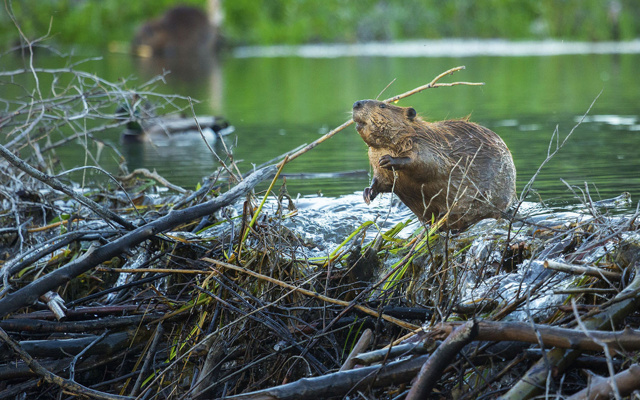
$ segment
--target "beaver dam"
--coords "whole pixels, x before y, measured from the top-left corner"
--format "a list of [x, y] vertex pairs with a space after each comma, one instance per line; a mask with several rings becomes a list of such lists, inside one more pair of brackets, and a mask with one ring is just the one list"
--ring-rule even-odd
[[[53, 70], [27, 68], [2, 73], [3, 79], [37, 78], [54, 82], [18, 99], [6, 99], [0, 123], [4, 137], [0, 149], [2, 224], [0, 239], [2, 278], [0, 285], [0, 398], [196, 399], [443, 398], [500, 398], [625, 396], [640, 388], [640, 368], [636, 363], [640, 342], [640, 273], [640, 214], [627, 194], [605, 201], [593, 201], [587, 188], [568, 187], [580, 202], [560, 210], [550, 209], [526, 196], [536, 175], [524, 189], [511, 218], [485, 219], [462, 231], [439, 230], [445, 220], [423, 225], [389, 194], [366, 207], [360, 193], [336, 199], [318, 198], [291, 199], [278, 175], [290, 160], [311, 150], [340, 129], [331, 132], [317, 142], [250, 171], [239, 171], [230, 151], [219, 157], [220, 165], [195, 191], [186, 190], [147, 170], [126, 171], [124, 163], [115, 177], [98, 167], [101, 152], [119, 161], [117, 150], [99, 138], [105, 129], [121, 129], [141, 116], [114, 114], [115, 105], [131, 101], [134, 93], [165, 110], [191, 112], [190, 99], [154, 94], [151, 83], [132, 90], [71, 68]], [[61, 150], [79, 142], [91, 167], [66, 170]], [[460, 67], [442, 74], [420, 90], [447, 84], [436, 83]], [[549, 158], [564, 144], [556, 132]], [[86, 185], [94, 170], [107, 178]]]

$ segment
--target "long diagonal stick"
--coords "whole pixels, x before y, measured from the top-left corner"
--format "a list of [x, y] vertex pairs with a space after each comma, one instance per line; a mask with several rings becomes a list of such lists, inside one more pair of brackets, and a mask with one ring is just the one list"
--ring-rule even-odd
[[[442, 78], [447, 75], [449, 75], [466, 68], [463, 66], [457, 66], [459, 67], [452, 68], [436, 76], [431, 82], [427, 84], [393, 97], [387, 99], [382, 101], [387, 103], [394, 102], [420, 92], [427, 89], [441, 87], [447, 87], [459, 85], [482, 86], [484, 82], [463, 82], [441, 83], [436, 83]], [[336, 134], [353, 123], [353, 119], [350, 119], [344, 123], [298, 151], [292, 154], [286, 159], [282, 161], [278, 164], [278, 167], [292, 160], [305, 153]]]

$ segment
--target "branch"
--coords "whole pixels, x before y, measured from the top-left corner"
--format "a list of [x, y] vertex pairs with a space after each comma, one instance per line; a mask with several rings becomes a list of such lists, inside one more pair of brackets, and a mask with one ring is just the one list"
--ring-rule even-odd
[[[545, 347], [554, 347], [566, 349], [575, 349], [589, 351], [603, 351], [603, 346], [598, 341], [602, 342], [610, 349], [631, 351], [640, 349], [640, 331], [628, 328], [621, 331], [614, 332], [595, 330], [584, 331], [537, 324], [534, 329], [529, 323], [513, 322], [480, 321], [478, 325], [478, 334], [476, 339], [482, 341], [517, 341], [538, 344], [537, 330]], [[446, 322], [435, 326], [431, 332], [435, 339], [442, 339], [449, 336], [462, 322]]]
[[[547, 157], [542, 162], [527, 184], [526, 184], [521, 192], [519, 204], [514, 214], [517, 213], [520, 206], [528, 194], [533, 184], [543, 168], [560, 150], [563, 147], [574, 132], [582, 123], [602, 93], [602, 90], [595, 98], [581, 118], [573, 127], [563, 140], [559, 142], [559, 132], [557, 126], [550, 140], [547, 152]], [[554, 137], [556, 140], [556, 146], [554, 150], [552, 150], [552, 145], [554, 142]]]
[[[463, 66], [458, 66], [442, 73], [436, 77], [428, 84], [419, 87], [396, 96], [383, 100], [387, 103], [395, 102], [399, 100], [420, 92], [427, 89], [441, 87], [448, 87], [458, 85], [463, 85], [480, 86], [485, 84], [483, 83], [460, 82], [446, 83], [436, 83], [445, 76], [451, 74], [466, 68]], [[353, 119], [349, 119], [349, 120], [298, 151], [290, 155], [288, 161], [291, 161], [322, 143], [353, 123]], [[287, 162], [283, 161], [280, 163], [283, 164]]]
[[596, 379], [592, 380], [591, 384], [584, 389], [568, 398], [568, 400], [586, 400], [605, 399], [612, 398], [613, 394], [613, 382], [619, 388], [620, 396], [628, 396], [634, 391], [640, 389], [640, 364], [633, 364], [628, 369], [608, 378], [597, 377]]
[[340, 371], [345, 371], [353, 369], [357, 363], [357, 358], [358, 354], [362, 353], [365, 349], [369, 347], [373, 338], [373, 334], [370, 329], [366, 329], [350, 353], [340, 369]]
[[76, 395], [91, 397], [98, 399], [113, 400], [132, 399], [132, 397], [113, 395], [88, 388], [73, 381], [65, 379], [59, 376], [54, 374], [46, 369], [38, 362], [30, 356], [27, 352], [23, 350], [19, 344], [9, 337], [7, 333], [0, 327], [0, 338], [7, 344], [9, 348], [25, 362], [33, 372], [42, 377], [48, 383], [57, 385], [63, 389]]
[[439, 80], [447, 75], [451, 75], [456, 72], [465, 69], [464, 65], [447, 70], [436, 77], [429, 83], [399, 95], [383, 100], [387, 103], [392, 103], [404, 98], [408, 97], [412, 95], [428, 89], [440, 87], [449, 87], [459, 85], [481, 86], [485, 84], [482, 82], [475, 83], [473, 82], [464, 82], [442, 83], [437, 83]]
[[202, 260], [218, 266], [247, 274], [252, 276], [301, 293], [316, 299], [322, 301], [346, 307], [352, 307], [364, 313], [377, 318], [379, 317], [396, 325], [413, 331], [420, 327], [417, 326], [376, 311], [358, 304], [353, 305], [353, 304], [349, 302], [331, 298], [312, 291], [307, 290], [258, 273], [242, 267], [237, 266], [210, 258], [204, 257]]
[[574, 265], [557, 262], [549, 260], [544, 261], [544, 267], [546, 268], [564, 272], [573, 274], [594, 276], [594, 277], [611, 279], [619, 281], [623, 274], [614, 271], [604, 270], [605, 269], [591, 267]]
[[152, 172], [145, 168], [140, 168], [135, 170], [127, 175], [119, 178], [121, 181], [125, 181], [133, 179], [138, 173], [148, 178], [153, 179], [159, 183], [170, 189], [183, 194], [187, 193], [187, 190], [179, 186], [175, 185], [171, 183], [166, 179], [157, 173], [155, 170]]
[[314, 400], [337, 396], [342, 397], [349, 392], [355, 389], [371, 386], [376, 387], [383, 387], [391, 384], [396, 385], [410, 382], [430, 355], [423, 355], [412, 359], [393, 362], [385, 366], [378, 365], [333, 373], [322, 376], [310, 378], [304, 378], [291, 383], [254, 392], [225, 397], [230, 400], [302, 400], [309, 399]]
[[270, 166], [254, 172], [242, 182], [224, 194], [207, 202], [182, 210], [174, 211], [163, 217], [144, 225], [101, 247], [92, 247], [82, 256], [20, 289], [0, 299], [0, 319], [21, 308], [34, 303], [40, 295], [54, 289], [103, 262], [120, 255], [124, 251], [158, 234], [174, 228], [188, 221], [200, 218], [233, 203], [240, 197], [245, 195], [257, 184], [271, 175], [275, 170], [275, 166]]
[[[581, 354], [581, 350], [570, 351], [560, 348], [555, 348], [547, 353], [546, 358], [547, 364], [543, 358], [533, 365], [509, 391], [499, 399], [505, 400], [531, 398], [540, 392], [541, 388], [545, 387], [546, 380], [548, 379], [550, 369], [553, 369], [554, 374], [562, 374], [565, 369]], [[598, 314], [591, 317], [583, 322], [587, 329], [604, 329], [615, 325], [630, 313], [637, 310], [640, 299], [638, 297], [638, 291], [640, 288], [640, 267], [636, 266], [634, 280], [621, 292], [611, 301], [621, 298], [626, 299], [613, 304], [607, 309]], [[630, 298], [626, 298], [630, 293], [635, 294]]]
[[445, 368], [453, 362], [460, 351], [468, 344], [475, 339], [478, 333], [478, 325], [473, 319], [459, 326], [452, 332], [426, 361], [417, 376], [415, 381], [406, 397], [406, 400], [417, 400], [427, 398], [435, 385], [440, 378]]
[[135, 397], [140, 393], [140, 389], [143, 383], [148, 376], [150, 371], [159, 346], [161, 340], [164, 333], [164, 329], [161, 321], [156, 327], [156, 331], [151, 344], [146, 354], [144, 363], [141, 369], [137, 379], [131, 392], [131, 395]]
[[114, 221], [127, 229], [132, 230], [136, 228], [133, 224], [127, 221], [118, 215], [109, 210], [104, 208], [92, 200], [76, 193], [69, 187], [65, 185], [56, 178], [48, 175], [34, 168], [14, 154], [4, 146], [0, 144], [0, 155], [13, 165], [34, 178], [46, 184], [54, 189], [64, 193], [87, 207], [96, 214], [108, 221]]

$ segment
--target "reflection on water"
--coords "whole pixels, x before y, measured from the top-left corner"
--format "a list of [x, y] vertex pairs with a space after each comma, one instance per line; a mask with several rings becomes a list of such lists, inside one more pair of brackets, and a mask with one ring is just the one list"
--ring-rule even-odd
[[[437, 57], [426, 57], [417, 53], [389, 56], [340, 56], [328, 58], [290, 56], [270, 57], [249, 57], [242, 49], [205, 62], [191, 59], [179, 64], [174, 60], [133, 59], [125, 55], [106, 54], [104, 60], [84, 67], [104, 78], [115, 81], [124, 76], [139, 77], [139, 83], [166, 69], [173, 71], [166, 77], [167, 85], [155, 84], [155, 90], [187, 96], [202, 101], [194, 106], [198, 115], [222, 115], [237, 129], [225, 140], [243, 172], [315, 139], [350, 118], [351, 106], [355, 100], [376, 97], [392, 81], [383, 98], [429, 83], [438, 74], [455, 66], [465, 65], [466, 69], [442, 81], [486, 82], [482, 87], [459, 86], [425, 91], [402, 100], [399, 105], [414, 107], [423, 118], [430, 121], [466, 117], [493, 130], [501, 136], [512, 151], [518, 172], [518, 190], [522, 189], [557, 142], [566, 136], [601, 92], [589, 115], [575, 131], [564, 147], [541, 171], [533, 187], [542, 200], [554, 202], [574, 202], [573, 195], [561, 180], [581, 188], [588, 182], [590, 192], [596, 199], [616, 196], [628, 190], [636, 202], [640, 195], [640, 158], [637, 153], [640, 143], [640, 92], [637, 85], [637, 73], [640, 60], [636, 42], [619, 44], [615, 54], [598, 54], [610, 44], [591, 45], [591, 54], [569, 54], [534, 57], [531, 49], [544, 48], [549, 43], [527, 43], [529, 55], [490, 56], [486, 50], [496, 46], [496, 41], [469, 41], [463, 53], [442, 53]], [[338, 178], [296, 179], [298, 173], [326, 173], [369, 170], [366, 147], [351, 126], [285, 167], [289, 192], [293, 195], [323, 193], [326, 197], [361, 192], [368, 184], [368, 177], [358, 174]], [[211, 174], [218, 165], [200, 137], [177, 137], [167, 144], [119, 145], [120, 132], [107, 132], [102, 136], [116, 145], [124, 155], [130, 169], [141, 167], [153, 169], [174, 183], [192, 189], [203, 176]], [[67, 168], [82, 164], [85, 158], [83, 153], [60, 151]], [[387, 51], [403, 48], [395, 43], [385, 44]], [[38, 57], [39, 67], [47, 67], [48, 58]], [[484, 53], [472, 53], [472, 48], [485, 49]], [[220, 146], [215, 146], [218, 155], [225, 155]]]
[[[184, 84], [187, 88], [192, 87], [202, 87], [207, 88], [207, 94], [206, 98], [214, 109], [222, 111], [224, 82], [222, 69], [219, 58], [213, 55], [200, 55], [188, 58], [176, 57], [143, 57], [135, 58], [135, 66], [138, 74], [147, 79], [169, 73], [170, 77], [168, 80], [173, 83], [177, 83]], [[190, 93], [182, 93], [187, 97]]]
[[[573, 196], [562, 181], [581, 187], [588, 181], [593, 197], [612, 197], [629, 190], [636, 199], [640, 194], [640, 161], [635, 152], [640, 140], [637, 131], [640, 94], [635, 88], [636, 63], [640, 61], [639, 54], [576, 54], [572, 53], [639, 52], [640, 42], [615, 44], [577, 44], [557, 42], [528, 42], [515, 44], [502, 41], [456, 41], [445, 45], [432, 43], [420, 52], [415, 49], [418, 43], [357, 46], [357, 54], [383, 50], [385, 57], [346, 57], [344, 51], [354, 52], [354, 46], [320, 46], [321, 52], [314, 46], [287, 48], [282, 47], [254, 48], [250, 51], [279, 52], [280, 57], [249, 57], [248, 49], [237, 49], [232, 57], [227, 56], [211, 73], [206, 98], [213, 114], [224, 110], [224, 115], [236, 128], [237, 146], [233, 146], [235, 158], [241, 160], [241, 169], [245, 171], [305, 143], [309, 143], [350, 117], [351, 104], [358, 99], [376, 97], [389, 82], [396, 79], [385, 97], [425, 84], [441, 72], [462, 63], [468, 68], [446, 80], [483, 81], [486, 85], [480, 88], [462, 86], [423, 92], [402, 101], [400, 105], [414, 107], [427, 120], [462, 118], [470, 114], [472, 120], [488, 127], [501, 135], [512, 151], [518, 171], [518, 189], [524, 187], [546, 157], [555, 129], [563, 139], [586, 111], [593, 100], [602, 92], [589, 115], [554, 159], [543, 168], [534, 185], [534, 195], [551, 202], [573, 202]], [[284, 173], [337, 172], [368, 169], [367, 149], [351, 126], [288, 166]], [[339, 179], [286, 179], [291, 193], [337, 195], [359, 191], [368, 185], [368, 177], [355, 175]], [[192, 156], [193, 163], [180, 159], [181, 167], [168, 169], [177, 181], [195, 184], [200, 172], [211, 166], [211, 158], [202, 165], [199, 157]], [[203, 89], [192, 80], [168, 76], [169, 85], [188, 92]], [[451, 57], [414, 57], [429, 52], [448, 51], [458, 55], [501, 54], [509, 56], [472, 56], [461, 60]], [[334, 58], [316, 58], [332, 50]], [[176, 165], [175, 155], [166, 154]], [[560, 56], [537, 55], [569, 53]], [[312, 53], [311, 58], [298, 57]]]
[[[127, 165], [130, 170], [144, 168], [157, 171], [171, 182], [180, 185], [186, 185], [185, 188], [193, 190], [196, 182], [200, 181], [203, 177], [211, 175], [219, 166], [216, 158], [211, 152], [204, 140], [206, 140], [212, 148], [221, 158], [226, 159], [224, 150], [219, 142], [219, 138], [211, 131], [204, 131], [204, 138], [196, 131], [191, 131], [173, 136], [156, 135], [148, 140], [132, 143], [122, 144], [122, 152], [127, 161]], [[182, 180], [176, 177], [184, 177]]]

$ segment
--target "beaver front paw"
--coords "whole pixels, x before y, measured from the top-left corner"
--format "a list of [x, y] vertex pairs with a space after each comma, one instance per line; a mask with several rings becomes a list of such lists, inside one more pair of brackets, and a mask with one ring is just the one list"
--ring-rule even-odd
[[371, 187], [368, 187], [364, 189], [363, 193], [363, 197], [366, 204], [369, 205], [372, 200], [374, 200], [378, 193], [376, 190]]
[[390, 155], [383, 155], [379, 160], [379, 167], [386, 169], [400, 169], [405, 166], [410, 162], [410, 157], [393, 157]]

